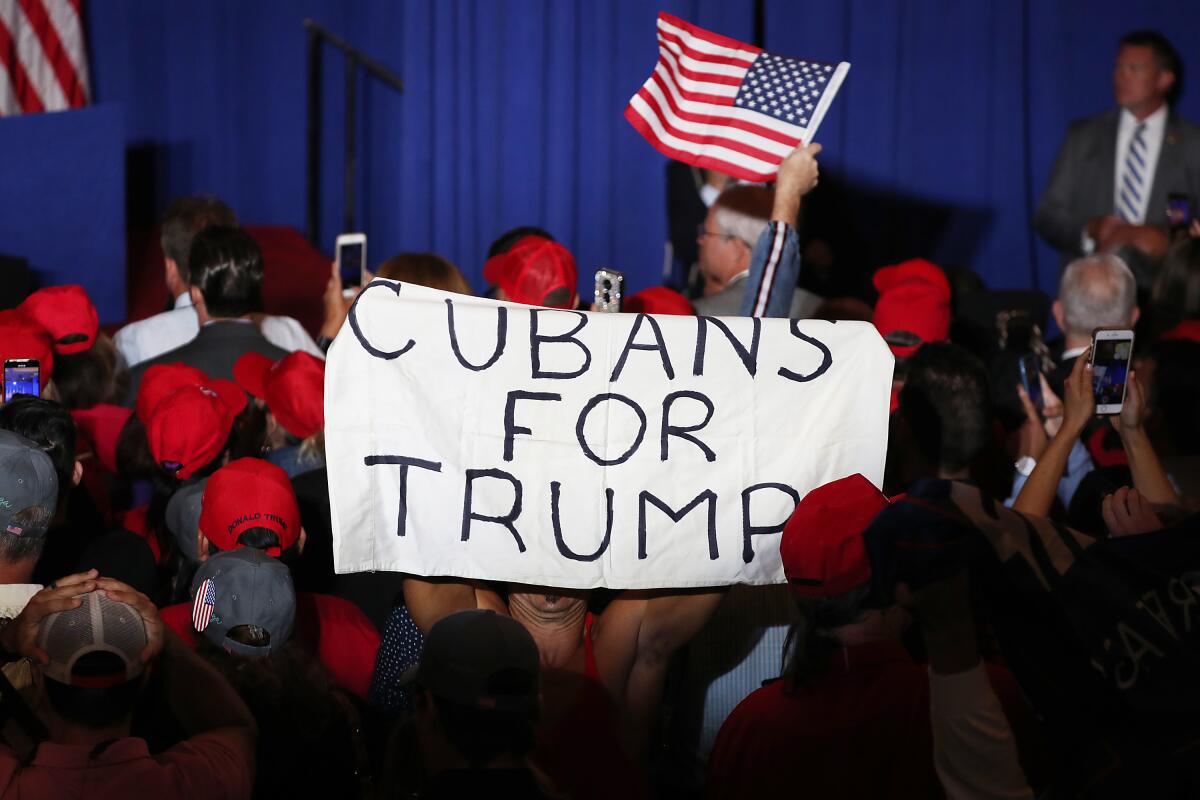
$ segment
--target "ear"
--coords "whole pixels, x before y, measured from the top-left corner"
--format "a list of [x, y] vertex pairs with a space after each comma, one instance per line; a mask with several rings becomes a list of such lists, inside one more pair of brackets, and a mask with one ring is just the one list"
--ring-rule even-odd
[[306, 531], [302, 525], [297, 543], [297, 552], [302, 554], [306, 545], [307, 537]]
[[80, 460], [76, 459], [74, 462], [72, 477], [72, 485], [77, 486], [80, 484], [83, 473], [83, 466]]
[[193, 304], [198, 309], [205, 308], [203, 297], [199, 289], [195, 286], [189, 286], [188, 291]]
[[1156, 82], [1156, 87], [1157, 91], [1165, 95], [1176, 81], [1176, 77], [1174, 73], [1166, 70], [1161, 70]]
[[1140, 318], [1140, 307], [1134, 306], [1131, 313], [1130, 320], [1130, 328], [1134, 327]]
[[1066, 331], [1065, 324], [1065, 319], [1062, 305], [1060, 301], [1056, 299], [1052, 305], [1052, 315], [1060, 331], [1065, 335]]
[[197, 554], [199, 563], [207, 560], [210, 554], [209, 542], [207, 538], [198, 527], [196, 532], [197, 546]]

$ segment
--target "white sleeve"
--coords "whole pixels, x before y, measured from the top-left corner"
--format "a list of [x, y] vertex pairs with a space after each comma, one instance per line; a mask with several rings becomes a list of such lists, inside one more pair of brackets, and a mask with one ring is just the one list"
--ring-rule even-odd
[[289, 352], [303, 351], [323, 360], [326, 355], [298, 321], [288, 316], [265, 316], [262, 320], [260, 327], [263, 336], [274, 345]]
[[934, 745], [935, 768], [949, 800], [1032, 800], [1033, 794], [1019, 763], [1011, 729], [991, 685], [984, 665], [981, 661], [972, 670], [943, 676], [930, 671], [931, 720]]

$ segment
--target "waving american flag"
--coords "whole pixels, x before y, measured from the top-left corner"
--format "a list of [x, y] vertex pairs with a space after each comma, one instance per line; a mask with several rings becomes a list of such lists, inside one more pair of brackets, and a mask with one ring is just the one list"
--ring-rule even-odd
[[748, 181], [770, 181], [776, 174], [780, 161], [800, 143], [810, 143], [851, 66], [845, 62], [832, 63], [780, 56], [694, 26], [667, 13], [659, 13], [657, 24], [659, 57], [653, 73], [625, 108], [626, 119], [661, 153], [689, 164], [715, 169]]
[[80, 0], [0, 0], [0, 117], [27, 113], [62, 110], [87, 105], [89, 96], [89, 80]]

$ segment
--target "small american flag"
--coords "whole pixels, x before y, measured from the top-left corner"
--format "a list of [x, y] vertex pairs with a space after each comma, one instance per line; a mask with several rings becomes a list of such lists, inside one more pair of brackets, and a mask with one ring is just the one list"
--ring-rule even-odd
[[208, 625], [213, 614], [215, 603], [215, 587], [211, 579], [206, 579], [197, 590], [193, 603], [192, 616], [193, 627], [198, 632], [203, 632]]
[[695, 26], [664, 12], [658, 15], [659, 58], [653, 73], [626, 107], [625, 117], [659, 152], [684, 163], [715, 169], [747, 181], [770, 181], [777, 173], [779, 163], [801, 142], [809, 144], [851, 66], [845, 62], [832, 63], [779, 56]]
[[80, 0], [0, 0], [0, 117], [21, 114], [81, 107], [88, 103], [89, 81]]

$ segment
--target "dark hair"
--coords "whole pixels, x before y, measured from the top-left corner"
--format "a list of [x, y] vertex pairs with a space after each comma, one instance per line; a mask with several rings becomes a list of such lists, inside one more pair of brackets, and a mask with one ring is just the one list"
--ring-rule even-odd
[[[93, 729], [101, 729], [116, 725], [132, 715], [141, 687], [141, 679], [128, 680], [114, 686], [101, 688], [82, 687], [64, 684], [48, 677], [43, 677], [44, 692], [51, 707], [58, 716], [74, 724]], [[82, 655], [74, 665], [73, 672], [88, 675], [111, 675], [124, 670], [124, 663], [113, 653], [98, 651]]]
[[375, 274], [380, 277], [462, 294], [472, 294], [471, 287], [459, 269], [452, 263], [439, 255], [431, 253], [400, 253], [390, 258], [381, 265]]
[[199, 289], [209, 314], [214, 317], [236, 317], [262, 310], [262, 286], [264, 270], [261, 252], [253, 238], [242, 229], [214, 225], [198, 232], [192, 240], [190, 255], [191, 284]]
[[930, 463], [945, 471], [954, 472], [967, 468], [987, 444], [991, 417], [987, 372], [981, 361], [962, 347], [948, 342], [924, 344], [908, 361], [905, 383], [899, 394], [900, 410], [913, 433], [918, 447]]
[[68, 409], [87, 409], [101, 403], [113, 402], [127, 393], [129, 379], [128, 372], [118, 367], [118, 353], [111, 339], [101, 332], [91, 348], [82, 352], [56, 356], [54, 364], [54, 385], [60, 402]]
[[183, 196], [174, 200], [165, 212], [162, 224], [161, 244], [164, 255], [176, 263], [180, 277], [186, 283], [191, 284], [190, 251], [193, 238], [202, 229], [212, 226], [232, 227], [237, 225], [237, 219], [232, 210], [222, 200], [210, 195]]
[[[432, 702], [448, 740], [455, 750], [466, 759], [471, 766], [480, 767], [497, 757], [505, 755], [520, 758], [527, 756], [533, 749], [537, 714], [528, 711], [481, 709], [455, 702], [428, 692], [420, 692], [417, 703]], [[521, 671], [518, 678], [526, 681], [529, 675]]]
[[800, 616], [789, 629], [783, 650], [786, 662], [782, 674], [787, 692], [791, 692], [825, 673], [829, 657], [842, 646], [830, 633], [833, 629], [854, 623], [868, 609], [869, 585], [864, 585], [843, 594], [828, 598], [794, 598]]
[[228, 680], [249, 708], [259, 727], [254, 797], [348, 797], [356, 794], [355, 720], [351, 718], [352, 702], [338, 700], [339, 691], [330, 685], [320, 664], [293, 640], [260, 659], [229, 653], [203, 636], [197, 636], [196, 651]]
[[1166, 95], [1167, 104], [1173, 107], [1181, 96], [1184, 76], [1184, 65], [1178, 52], [1166, 37], [1158, 31], [1150, 30], [1140, 30], [1128, 33], [1121, 38], [1119, 43], [1120, 47], [1130, 46], [1147, 47], [1151, 48], [1156, 62], [1159, 68], [1174, 75], [1174, 80]]
[[490, 258], [496, 255], [506, 253], [520, 240], [528, 236], [536, 236], [551, 241], [556, 241], [552, 235], [543, 229], [535, 226], [519, 226], [505, 232], [492, 242], [487, 252], [487, 257]]
[[264, 527], [251, 527], [239, 534], [237, 541], [245, 547], [262, 550], [275, 547], [280, 547], [280, 542], [276, 532]]
[[60, 505], [71, 489], [76, 455], [76, 428], [70, 413], [59, 403], [44, 398], [23, 395], [15, 397], [8, 403], [0, 407], [0, 429], [8, 430], [30, 440], [44, 451], [51, 458], [58, 480]]
[[1171, 327], [1186, 319], [1200, 319], [1200, 238], [1187, 237], [1171, 247], [1155, 277], [1151, 292], [1154, 313], [1162, 318], [1160, 322], [1164, 327]]

